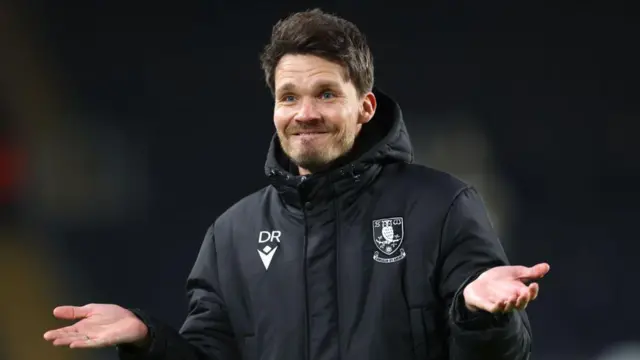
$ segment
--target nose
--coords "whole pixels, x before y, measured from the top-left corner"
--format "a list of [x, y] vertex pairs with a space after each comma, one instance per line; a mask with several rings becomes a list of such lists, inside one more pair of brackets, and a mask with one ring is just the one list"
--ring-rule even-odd
[[294, 118], [295, 121], [302, 122], [306, 122], [313, 121], [317, 120], [321, 118], [321, 116], [313, 99], [303, 98], [299, 103], [299, 107], [297, 112]]

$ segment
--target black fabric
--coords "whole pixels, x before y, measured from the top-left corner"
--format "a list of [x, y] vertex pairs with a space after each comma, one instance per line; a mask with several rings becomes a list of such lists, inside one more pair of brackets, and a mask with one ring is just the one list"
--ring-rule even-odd
[[192, 360], [251, 360], [255, 359], [292, 360], [383, 360], [391, 359], [522, 360], [528, 357], [532, 340], [526, 312], [516, 312], [503, 316], [467, 312], [462, 294], [465, 285], [486, 269], [508, 264], [507, 258], [492, 228], [480, 197], [475, 190], [453, 176], [427, 167], [414, 164], [411, 144], [398, 104], [377, 89], [378, 110], [374, 118], [364, 127], [356, 149], [325, 172], [304, 176], [297, 175], [274, 137], [264, 166], [271, 185], [239, 201], [218, 218], [208, 232], [187, 283], [190, 311], [181, 331], [173, 331], [152, 320], [145, 320], [154, 331], [149, 351], [125, 359]]

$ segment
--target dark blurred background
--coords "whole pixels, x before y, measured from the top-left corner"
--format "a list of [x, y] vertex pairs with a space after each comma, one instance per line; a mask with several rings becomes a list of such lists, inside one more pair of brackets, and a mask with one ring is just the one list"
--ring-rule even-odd
[[436, 1], [411, 3], [358, 1], [276, 2], [212, 1], [159, 2], [76, 0], [1, 0], [0, 5], [0, 325], [0, 358], [11, 360], [76, 360], [115, 359], [115, 351], [76, 351], [54, 348], [41, 339], [43, 331], [62, 324], [52, 319], [51, 309], [58, 304], [112, 303], [144, 308], [177, 328], [186, 314], [184, 283], [207, 227], [231, 204], [267, 183], [262, 170], [272, 129], [272, 101], [259, 68], [258, 56], [275, 21], [291, 12], [318, 6], [354, 21], [366, 33], [375, 56], [377, 85], [395, 97], [403, 108], [419, 162], [453, 173], [480, 188], [512, 262], [527, 265], [548, 261], [552, 272], [541, 284], [540, 298], [529, 307], [535, 335], [534, 360], [640, 360], [638, 294], [638, 235], [640, 160], [638, 135], [638, 18], [629, 2]]

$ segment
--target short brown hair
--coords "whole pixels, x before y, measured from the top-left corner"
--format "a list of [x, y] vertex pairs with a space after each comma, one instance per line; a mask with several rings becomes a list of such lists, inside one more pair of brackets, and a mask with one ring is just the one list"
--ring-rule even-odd
[[274, 76], [275, 70], [281, 58], [288, 54], [314, 55], [342, 65], [346, 71], [345, 75], [347, 79], [352, 81], [359, 95], [363, 95], [373, 89], [374, 73], [373, 58], [365, 37], [353, 23], [334, 15], [326, 13], [319, 9], [314, 9], [295, 13], [277, 22], [273, 28], [270, 42], [265, 48], [260, 57], [262, 67], [267, 84], [273, 95], [275, 91], [275, 83]]

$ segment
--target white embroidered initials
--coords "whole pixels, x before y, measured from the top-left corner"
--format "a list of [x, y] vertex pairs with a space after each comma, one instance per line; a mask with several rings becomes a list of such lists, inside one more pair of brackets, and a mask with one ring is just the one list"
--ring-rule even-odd
[[264, 265], [266, 270], [268, 270], [270, 264], [279, 246], [280, 241], [281, 231], [274, 230], [276, 231], [260, 231], [259, 235], [258, 244], [258, 248], [257, 250]]

